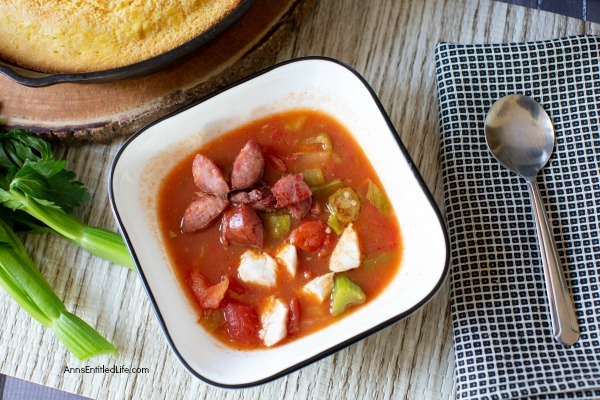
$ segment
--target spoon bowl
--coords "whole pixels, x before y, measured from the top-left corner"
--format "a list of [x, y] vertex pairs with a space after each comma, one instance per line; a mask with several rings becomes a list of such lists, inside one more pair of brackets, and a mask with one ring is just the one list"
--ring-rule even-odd
[[506, 96], [494, 103], [488, 113], [485, 122], [485, 138], [491, 153], [502, 165], [521, 176], [527, 181], [531, 197], [545, 280], [554, 337], [562, 344], [569, 345], [576, 343], [580, 336], [579, 327], [572, 300], [567, 286], [550, 227], [536, 180], [537, 175], [550, 159], [555, 144], [555, 134], [551, 120], [540, 104], [528, 97], [514, 94]]
[[555, 140], [555, 135], [552, 123], [544, 109], [534, 100], [528, 97], [519, 95], [508, 95], [497, 101], [490, 110], [487, 116], [485, 126], [486, 140], [491, 152], [500, 163], [510, 170], [526, 178], [534, 178], [547, 163], [553, 151]]

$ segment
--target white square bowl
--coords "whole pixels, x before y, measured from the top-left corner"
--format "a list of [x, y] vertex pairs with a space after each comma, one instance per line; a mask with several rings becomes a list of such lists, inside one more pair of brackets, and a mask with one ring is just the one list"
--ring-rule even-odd
[[[133, 135], [120, 149], [112, 164], [109, 186], [112, 208], [137, 266], [141, 278], [171, 348], [186, 368], [195, 376], [213, 385], [230, 388], [248, 387], [270, 381], [335, 352], [409, 315], [427, 302], [440, 287], [448, 271], [448, 239], [439, 211], [377, 97], [367, 83], [355, 70], [336, 60], [320, 57], [308, 57], [293, 60], [271, 67], [153, 123]], [[399, 222], [403, 244], [403, 255], [398, 273], [381, 294], [359, 309], [324, 329], [286, 344], [265, 350], [239, 351], [227, 347], [216, 340], [198, 324], [195, 312], [177, 281], [158, 230], [155, 201], [160, 183], [174, 165], [207, 142], [242, 124], [275, 113], [297, 108], [308, 108], [320, 110], [332, 116], [345, 125], [358, 142], [373, 165], [389, 196]]]

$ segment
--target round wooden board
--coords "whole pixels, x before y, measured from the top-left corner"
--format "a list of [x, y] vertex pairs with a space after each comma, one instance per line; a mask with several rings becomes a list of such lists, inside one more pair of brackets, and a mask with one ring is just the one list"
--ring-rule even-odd
[[76, 84], [62, 84], [41, 88], [33, 88], [20, 85], [0, 74], [0, 126], [9, 129], [20, 127], [30, 129], [44, 136], [72, 143], [81, 142], [108, 142], [117, 137], [126, 137], [150, 122], [180, 107], [204, 96], [273, 62], [276, 54], [285, 40], [295, 29], [314, 4], [316, 0], [256, 0], [255, 4], [238, 22], [209, 44], [168, 69], [140, 78], [104, 83]]

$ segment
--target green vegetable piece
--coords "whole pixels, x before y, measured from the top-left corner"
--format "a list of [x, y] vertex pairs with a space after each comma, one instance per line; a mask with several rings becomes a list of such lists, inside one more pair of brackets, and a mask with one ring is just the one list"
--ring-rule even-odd
[[367, 200], [373, 204], [382, 213], [387, 215], [391, 206], [390, 201], [382, 190], [374, 183], [370, 180], [368, 180], [368, 187], [366, 196]]
[[338, 178], [334, 180], [319, 186], [310, 186], [311, 190], [314, 196], [318, 197], [327, 198], [333, 193], [340, 188], [344, 186], [344, 182]]
[[0, 206], [0, 219], [4, 220], [9, 225], [13, 231], [20, 233], [50, 233], [54, 234], [57, 233], [45, 225], [44, 225], [28, 214], [19, 210], [13, 211], [5, 207]]
[[366, 299], [366, 295], [359, 286], [343, 275], [338, 275], [335, 280], [331, 300], [331, 313], [333, 316], [337, 316], [343, 313], [351, 305], [364, 303]]
[[273, 213], [266, 216], [265, 224], [267, 231], [271, 238], [276, 239], [284, 237], [289, 233], [291, 225], [291, 217], [287, 214], [279, 214]]
[[330, 196], [327, 205], [330, 212], [336, 216], [339, 221], [345, 224], [355, 221], [359, 214], [361, 204], [360, 199], [356, 191], [349, 187], [346, 187], [339, 189]]
[[[90, 253], [117, 264], [133, 269], [133, 261], [120, 234], [101, 228], [88, 226], [69, 213], [89, 198], [89, 194], [83, 185], [75, 179], [75, 173], [65, 169], [67, 161], [55, 159], [51, 152], [49, 144], [31, 132], [23, 130], [17, 130], [0, 134], [0, 203], [15, 213], [11, 220], [23, 223], [35, 231], [42, 231], [44, 225]], [[30, 219], [22, 218], [23, 213], [27, 213], [41, 224], [37, 224]]]
[[310, 168], [312, 169], [308, 169], [303, 172], [304, 181], [310, 186], [316, 186], [324, 184], [324, 178], [322, 170], [319, 168]]
[[344, 229], [337, 218], [334, 214], [330, 214], [328, 218], [327, 224], [335, 233], [339, 235], [343, 230]]
[[286, 129], [291, 131], [296, 132], [300, 130], [304, 124], [307, 118], [304, 114], [303, 116], [295, 116], [287, 120], [285, 124]]
[[392, 252], [383, 252], [371, 257], [367, 258], [361, 262], [361, 268], [371, 268], [379, 266], [389, 262], [393, 260], [395, 254]]
[[334, 149], [333, 148], [332, 142], [329, 136], [325, 133], [321, 133], [315, 137], [310, 137], [304, 140], [305, 145], [306, 144], [316, 144], [321, 146], [322, 150], [327, 151], [325, 152], [330, 152]]
[[89, 325], [82, 320], [66, 310], [65, 306], [56, 295], [48, 283], [29, 257], [24, 246], [10, 227], [4, 220], [0, 220], [0, 284], [19, 305], [36, 320], [43, 325], [52, 329], [57, 337], [71, 353], [81, 360], [106, 354], [116, 354], [116, 348]]
[[51, 150], [50, 144], [27, 131], [23, 129], [19, 129], [0, 134], [0, 142], [2, 145], [0, 149], [0, 169], [7, 170], [13, 166], [21, 168], [26, 160], [36, 161], [39, 160], [52, 160], [53, 156]]
[[209, 309], [203, 311], [203, 314], [201, 322], [204, 327], [210, 332], [213, 332], [222, 326], [225, 322], [223, 311], [220, 309]]

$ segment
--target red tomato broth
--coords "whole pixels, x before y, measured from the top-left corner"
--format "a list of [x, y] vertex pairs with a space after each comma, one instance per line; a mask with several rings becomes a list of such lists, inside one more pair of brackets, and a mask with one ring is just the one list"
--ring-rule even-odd
[[[321, 167], [326, 183], [339, 178], [359, 194], [361, 202], [360, 214], [353, 224], [358, 233], [363, 260], [384, 252], [393, 252], [392, 256], [377, 266], [361, 267], [341, 273], [357, 284], [366, 293], [367, 303], [378, 295], [389, 283], [398, 271], [402, 250], [402, 241], [398, 223], [392, 208], [385, 216], [365, 198], [369, 180], [385, 191], [371, 164], [356, 141], [339, 122], [325, 114], [314, 110], [300, 109], [269, 116], [239, 127], [208, 143], [197, 151], [215, 162], [228, 177], [233, 161], [248, 140], [253, 139], [263, 151], [266, 161], [265, 171], [262, 180], [272, 186], [284, 173], [277, 168], [278, 161], [268, 162], [271, 155], [283, 161], [287, 168], [287, 173], [297, 173], [309, 168]], [[191, 168], [195, 152], [179, 162], [162, 182], [158, 197], [158, 215], [161, 232], [168, 253], [178, 279], [190, 301], [196, 307], [201, 325], [203, 313], [188, 284], [188, 278], [192, 270], [198, 269], [210, 286], [219, 282], [224, 274], [232, 280], [228, 293], [222, 302], [222, 308], [232, 301], [254, 306], [258, 313], [266, 298], [274, 295], [288, 305], [295, 297], [300, 313], [297, 332], [290, 334], [276, 345], [288, 342], [321, 329], [347, 315], [361, 306], [350, 306], [341, 316], [333, 317], [330, 313], [330, 301], [320, 303], [302, 291], [302, 287], [315, 277], [330, 272], [328, 265], [329, 258], [298, 250], [298, 270], [295, 277], [291, 277], [283, 268], [279, 270], [276, 287], [268, 288], [242, 282], [237, 275], [240, 257], [249, 248], [236, 244], [224, 245], [220, 242], [219, 219], [205, 230], [188, 235], [180, 233], [181, 218], [198, 190], [193, 181]], [[293, 155], [306, 146], [303, 141], [325, 131], [341, 161], [318, 163]], [[214, 329], [214, 311], [210, 311], [210, 320], [205, 325], [211, 333], [223, 343], [238, 349], [265, 348], [263, 343], [251, 345], [234, 341], [229, 336], [225, 324]], [[290, 236], [274, 240], [265, 230], [264, 250], [273, 255], [276, 248]], [[328, 221], [327, 198], [313, 197], [321, 206], [321, 214], [315, 217], [309, 214], [303, 221], [318, 219]], [[291, 217], [291, 233], [301, 222]], [[336, 242], [339, 235], [332, 234]]]

